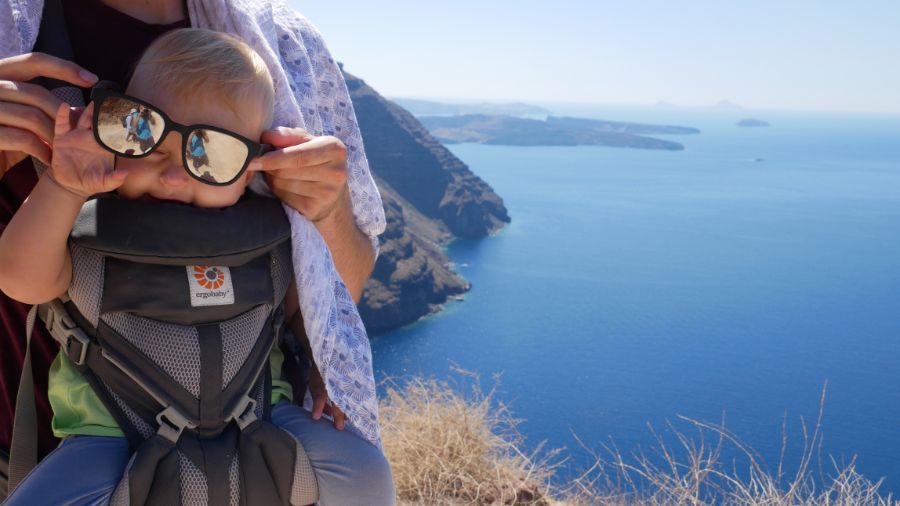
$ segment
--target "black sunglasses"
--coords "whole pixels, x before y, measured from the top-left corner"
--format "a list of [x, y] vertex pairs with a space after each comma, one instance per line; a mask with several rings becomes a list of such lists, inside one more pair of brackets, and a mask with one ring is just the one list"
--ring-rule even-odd
[[129, 158], [143, 158], [153, 152], [172, 130], [182, 135], [182, 153], [183, 165], [188, 174], [201, 182], [216, 186], [230, 185], [241, 177], [251, 160], [275, 148], [271, 145], [258, 143], [231, 131], [210, 125], [184, 125], [174, 122], [159, 108], [139, 99], [121, 93], [115, 83], [104, 81], [95, 86], [91, 92], [91, 99], [94, 103], [93, 122], [94, 137], [100, 146], [116, 155]]

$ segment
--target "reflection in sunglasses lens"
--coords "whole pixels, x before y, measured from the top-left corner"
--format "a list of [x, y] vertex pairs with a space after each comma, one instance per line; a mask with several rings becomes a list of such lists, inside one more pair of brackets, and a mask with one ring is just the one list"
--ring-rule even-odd
[[147, 153], [158, 143], [166, 125], [163, 119], [157, 112], [138, 103], [124, 98], [116, 97], [107, 97], [100, 106], [96, 128], [99, 139], [108, 148], [118, 153], [126, 155], [139, 155]]
[[185, 149], [185, 158], [188, 170], [192, 172], [198, 178], [214, 183], [229, 183], [237, 176], [247, 159], [248, 149], [244, 142], [229, 135], [214, 130], [202, 129], [196, 129], [189, 134]]

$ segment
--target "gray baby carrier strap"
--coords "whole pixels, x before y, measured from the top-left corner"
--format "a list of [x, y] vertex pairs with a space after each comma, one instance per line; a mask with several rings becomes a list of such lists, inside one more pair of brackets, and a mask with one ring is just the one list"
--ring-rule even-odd
[[314, 503], [318, 495], [314, 474], [299, 440], [270, 423], [271, 374], [268, 354], [279, 344], [284, 321], [282, 303], [291, 278], [290, 226], [278, 201], [250, 194], [235, 205], [224, 209], [200, 209], [178, 204], [98, 198], [84, 205], [69, 240], [74, 276], [67, 298], [41, 307], [39, 313], [69, 359], [85, 377], [129, 439], [134, 453], [111, 501], [112, 505], [293, 505]]

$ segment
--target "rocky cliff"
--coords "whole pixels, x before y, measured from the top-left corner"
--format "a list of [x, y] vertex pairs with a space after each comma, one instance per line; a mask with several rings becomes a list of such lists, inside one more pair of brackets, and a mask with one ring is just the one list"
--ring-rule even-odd
[[424, 215], [442, 221], [455, 236], [471, 238], [483, 237], [499, 229], [510, 220], [501, 198], [482, 180], [472, 173], [466, 165], [448, 150], [409, 112], [379, 95], [363, 81], [345, 72], [345, 76], [363, 136], [367, 155], [373, 172]]
[[412, 322], [438, 309], [444, 302], [467, 291], [471, 286], [453, 271], [442, 247], [455, 237], [480, 238], [497, 231], [510, 220], [501, 198], [427, 131], [410, 113], [381, 96], [360, 79], [345, 71], [344, 75], [359, 122], [371, 171], [381, 192], [387, 220], [387, 229], [381, 236], [381, 250], [372, 275], [364, 290], [360, 313], [370, 333], [386, 331]]

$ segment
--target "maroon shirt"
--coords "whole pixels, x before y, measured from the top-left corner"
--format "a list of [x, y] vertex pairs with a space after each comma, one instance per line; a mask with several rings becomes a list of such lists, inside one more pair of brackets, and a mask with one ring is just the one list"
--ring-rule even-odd
[[[76, 63], [99, 76], [100, 80], [113, 80], [125, 86], [134, 65], [146, 47], [160, 35], [173, 29], [191, 26], [185, 13], [185, 20], [168, 25], [147, 24], [105, 5], [99, 0], [64, 0], [63, 9]], [[8, 450], [11, 441], [15, 402], [25, 349], [25, 322], [30, 306], [13, 300], [0, 291], [0, 399], [0, 448]], [[57, 445], [50, 428], [51, 413], [47, 396], [47, 384], [49, 367], [58, 348], [43, 326], [38, 325], [32, 339], [32, 353], [39, 424], [40, 454], [44, 455]], [[0, 180], [0, 234], [2, 234], [13, 215], [37, 183], [37, 178], [32, 161], [28, 158], [7, 172]]]

